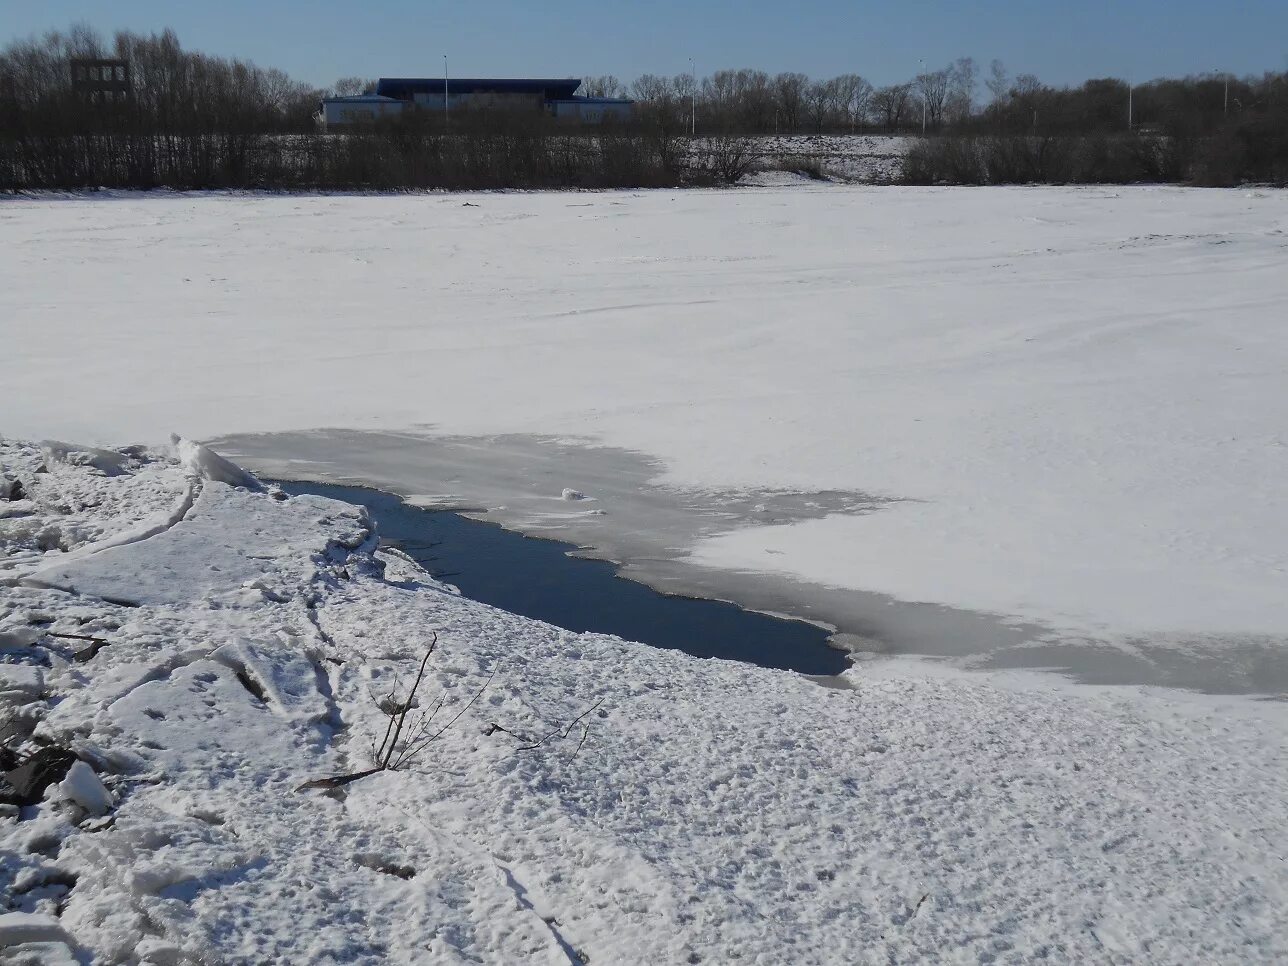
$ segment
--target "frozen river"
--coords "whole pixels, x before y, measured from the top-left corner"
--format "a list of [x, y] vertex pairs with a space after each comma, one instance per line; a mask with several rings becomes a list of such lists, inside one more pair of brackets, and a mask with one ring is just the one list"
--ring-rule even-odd
[[[835, 626], [859, 652], [943, 655], [966, 665], [1069, 667], [1085, 680], [1179, 684], [1228, 691], [1283, 691], [1288, 620], [1288, 438], [1288, 271], [1288, 196], [1281, 192], [1159, 189], [898, 189], [827, 185], [718, 191], [507, 194], [375, 197], [157, 196], [11, 200], [0, 202], [1, 433], [112, 443], [163, 441], [171, 431], [221, 442], [230, 454], [273, 474], [327, 463], [341, 481], [368, 482], [437, 505], [473, 506], [506, 525], [556, 534], [622, 563], [628, 576]], [[592, 499], [563, 501], [565, 487]]]

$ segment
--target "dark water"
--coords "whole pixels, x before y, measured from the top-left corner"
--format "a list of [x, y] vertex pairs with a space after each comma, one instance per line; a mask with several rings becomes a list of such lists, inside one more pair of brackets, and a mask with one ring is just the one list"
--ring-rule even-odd
[[722, 602], [664, 595], [636, 582], [618, 578], [613, 564], [568, 556], [574, 545], [528, 537], [448, 512], [436, 512], [408, 506], [395, 496], [372, 489], [313, 483], [281, 483], [283, 490], [294, 495], [309, 493], [367, 507], [384, 541], [408, 553], [434, 575], [458, 587], [467, 597], [571, 630], [606, 633], [703, 657], [717, 657], [813, 675], [836, 675], [850, 666], [845, 654], [827, 645], [828, 632], [809, 624], [752, 613]]

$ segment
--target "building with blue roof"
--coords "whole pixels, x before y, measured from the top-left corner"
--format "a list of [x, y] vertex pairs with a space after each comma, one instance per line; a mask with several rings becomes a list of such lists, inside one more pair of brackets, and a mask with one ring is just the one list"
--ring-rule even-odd
[[381, 78], [376, 85], [376, 94], [430, 111], [473, 109], [540, 110], [558, 119], [595, 123], [611, 119], [625, 120], [632, 117], [634, 102], [627, 99], [580, 97], [575, 93], [582, 83], [579, 78], [530, 79], [508, 78], [450, 78]]

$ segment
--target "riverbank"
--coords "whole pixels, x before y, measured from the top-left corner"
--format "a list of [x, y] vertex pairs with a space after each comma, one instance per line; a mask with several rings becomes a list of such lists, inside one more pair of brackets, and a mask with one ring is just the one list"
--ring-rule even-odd
[[[10, 585], [0, 587], [6, 702], [17, 702], [33, 740], [74, 750], [111, 794], [107, 814], [91, 815], [79, 784], [0, 817], [8, 935], [100, 955], [252, 961], [720, 962], [739, 959], [845, 962], [998, 957], [1273, 963], [1288, 954], [1279, 914], [1287, 899], [1288, 796], [1282, 746], [1285, 705], [1139, 688], [1084, 688], [1049, 678], [915, 674], [905, 667], [845, 672], [852, 689], [825, 689], [799, 676], [560, 630], [459, 597], [401, 556], [378, 548], [362, 511], [313, 497], [278, 498], [192, 446], [175, 455], [39, 449], [8, 441], [0, 452], [10, 480], [0, 524]], [[402, 700], [436, 636], [420, 695], [437, 737], [402, 770], [378, 772], [330, 795], [297, 788], [306, 781], [366, 768], [388, 722], [389, 696]]]

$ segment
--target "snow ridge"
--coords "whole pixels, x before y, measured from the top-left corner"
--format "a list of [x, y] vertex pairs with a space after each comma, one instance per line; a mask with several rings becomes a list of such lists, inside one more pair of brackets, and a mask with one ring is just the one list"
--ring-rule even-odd
[[[1287, 957], [1288, 778], [1282, 705], [1133, 688], [1085, 689], [1050, 678], [961, 677], [914, 666], [866, 664], [846, 673], [849, 688], [543, 625], [459, 597], [400, 554], [383, 550], [363, 510], [315, 497], [287, 498], [190, 448], [122, 452], [119, 473], [98, 458], [49, 461], [37, 446], [0, 440], [0, 470], [21, 486], [0, 498], [0, 559], [42, 578], [0, 585], [0, 723], [9, 752], [65, 747], [79, 760], [33, 804], [0, 807], [0, 945], [17, 962], [633, 963], [999, 961], [1277, 962]], [[454, 723], [414, 761], [330, 792], [297, 791], [305, 780], [367, 768], [389, 720], [380, 708], [402, 699], [435, 636], [420, 707]]]

